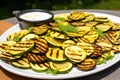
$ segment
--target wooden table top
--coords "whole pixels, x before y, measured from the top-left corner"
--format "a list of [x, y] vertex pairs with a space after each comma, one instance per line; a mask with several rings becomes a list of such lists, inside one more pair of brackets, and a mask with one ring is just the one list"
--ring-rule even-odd
[[[102, 71], [98, 73], [93, 74], [88, 76], [78, 78], [70, 79], [68, 80], [120, 80], [120, 60], [119, 62], [109, 68]], [[29, 78], [20, 76], [13, 73], [7, 71], [1, 67], [0, 68], [0, 80], [36, 80], [38, 79]], [[8, 18], [10, 19], [0, 20], [0, 35], [4, 32], [9, 28], [13, 26], [15, 24], [19, 22], [15, 19], [17, 18]], [[91, 9], [93, 10], [82, 10], [80, 11], [93, 12], [104, 13], [114, 15], [120, 17], [120, 11], [106, 10], [95, 10]], [[52, 11], [54, 14], [59, 13], [69, 12], [72, 10], [62, 10], [58, 11]], [[42, 80], [44, 79], [39, 79]]]

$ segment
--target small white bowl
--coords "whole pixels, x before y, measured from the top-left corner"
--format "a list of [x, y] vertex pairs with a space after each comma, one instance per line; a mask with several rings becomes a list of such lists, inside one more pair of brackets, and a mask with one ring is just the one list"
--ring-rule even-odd
[[53, 19], [54, 15], [54, 14], [49, 11], [45, 10], [37, 9], [27, 9], [29, 10], [24, 10], [20, 12], [16, 15], [17, 19], [19, 22], [21, 29], [25, 29], [32, 26], [39, 26], [39, 25], [47, 23]]

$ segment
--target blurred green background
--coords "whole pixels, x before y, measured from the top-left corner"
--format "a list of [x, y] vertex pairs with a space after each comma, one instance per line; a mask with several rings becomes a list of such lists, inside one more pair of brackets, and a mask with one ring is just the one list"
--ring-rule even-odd
[[75, 9], [99, 9], [114, 10], [120, 10], [120, 0], [1, 0], [0, 3], [0, 19], [8, 18], [13, 16], [12, 13], [12, 11], [16, 10], [20, 10], [31, 9], [36, 8], [50, 10], [60, 10]]

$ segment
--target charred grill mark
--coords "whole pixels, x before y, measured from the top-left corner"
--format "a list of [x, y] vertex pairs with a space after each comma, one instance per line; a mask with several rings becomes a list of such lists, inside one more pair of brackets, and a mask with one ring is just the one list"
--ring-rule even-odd
[[25, 42], [20, 42], [17, 44], [22, 45], [30, 45], [34, 43], [27, 42], [29, 43]]
[[23, 60], [19, 60], [15, 63], [20, 63], [18, 64], [22, 65], [24, 64], [21, 62], [25, 62]]
[[25, 50], [15, 49], [9, 49], [9, 51], [23, 51]]
[[36, 45], [35, 49], [39, 51], [41, 53], [45, 53], [47, 51], [48, 47], [47, 41], [45, 39], [41, 38], [36, 38], [35, 41], [35, 47]]
[[29, 48], [31, 46], [27, 45], [15, 45], [12, 47], [19, 48]]
[[102, 55], [102, 48], [99, 46], [95, 44], [92, 46], [94, 47], [94, 51], [91, 55], [92, 58], [96, 57], [100, 57], [98, 56]]
[[53, 53], [53, 49], [50, 49], [50, 55], [51, 57]]
[[28, 53], [27, 56], [27, 57], [29, 61], [34, 60], [34, 57], [30, 55], [32, 54]]
[[59, 36], [63, 36], [62, 35], [61, 33], [57, 33], [58, 38]]
[[28, 53], [27, 57], [30, 62], [40, 63], [45, 61], [46, 59], [47, 58], [43, 55], [40, 55], [36, 54], [38, 55], [34, 54]]
[[47, 41], [46, 40], [42, 38], [38, 38], [38, 40], [36, 37], [35, 42], [35, 43], [40, 42], [44, 44], [47, 44]]
[[38, 57], [34, 54], [30, 55], [34, 57], [33, 61], [35, 62], [39, 62], [40, 61]]
[[59, 50], [57, 50], [56, 53], [56, 58], [59, 58]]
[[35, 47], [36, 48], [31, 51], [34, 53], [40, 53], [39, 49], [38, 51], [39, 48]]
[[27, 63], [29, 63], [28, 59], [27, 58], [23, 58], [23, 61]]
[[8, 53], [4, 52], [1, 54], [7, 57], [11, 57], [12, 55]]
[[40, 59], [38, 60], [42, 62], [45, 61], [46, 57], [45, 59], [45, 56], [42, 55], [37, 57]]
[[81, 59], [76, 59], [78, 58], [74, 59], [76, 58], [69, 58], [72, 60], [81, 61]]
[[106, 34], [106, 36], [108, 39], [109, 40], [112, 42], [114, 42], [115, 39], [113, 35], [111, 34]]
[[40, 48], [36, 47], [36, 50], [40, 53], [44, 53]]
[[49, 67], [49, 63], [45, 62], [47, 63], [44, 63], [44, 67], [45, 65], [48, 69]]
[[0, 46], [0, 48], [5, 49], [5, 46]]
[[35, 45], [44, 52], [45, 52], [47, 48], [44, 46], [37, 44]]

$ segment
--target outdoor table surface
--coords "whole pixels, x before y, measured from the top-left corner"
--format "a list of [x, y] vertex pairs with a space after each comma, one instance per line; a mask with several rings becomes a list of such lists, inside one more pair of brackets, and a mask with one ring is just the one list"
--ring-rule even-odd
[[[107, 69], [104, 70], [94, 74], [82, 77], [75, 78], [73, 79], [68, 79], [71, 80], [120, 80], [120, 60], [119, 62], [112, 66]], [[16, 74], [9, 72], [1, 67], [0, 68], [0, 80], [39, 80], [37, 79], [29, 78], [20, 76]], [[65, 13], [76, 10], [80, 11], [91, 12], [102, 13], [114, 15], [120, 17], [120, 11], [110, 10], [102, 10], [86, 9], [87, 10], [83, 9], [76, 9], [72, 10], [63, 10], [51, 11], [55, 14], [60, 13]], [[18, 23], [17, 19], [15, 18], [17, 17], [14, 17], [6, 19], [3, 20], [5, 21], [1, 20], [0, 21], [4, 21], [2, 22], [0, 22], [0, 31], [0, 35], [9, 28]], [[47, 79], [39, 79], [42, 80], [49, 80]], [[5, 27], [1, 27], [2, 25]], [[4, 26], [5, 24], [6, 26]]]

